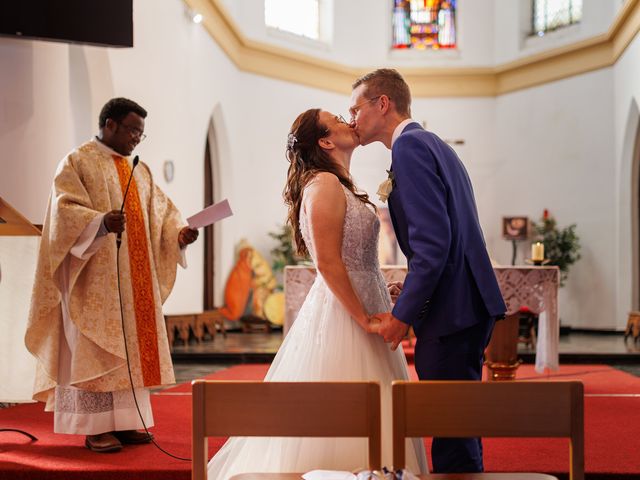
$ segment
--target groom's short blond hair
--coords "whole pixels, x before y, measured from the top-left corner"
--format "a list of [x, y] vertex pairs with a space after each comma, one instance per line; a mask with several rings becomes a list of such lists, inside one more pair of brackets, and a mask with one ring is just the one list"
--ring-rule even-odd
[[370, 98], [380, 95], [387, 95], [394, 105], [397, 112], [402, 115], [411, 116], [411, 95], [409, 87], [401, 75], [394, 69], [378, 69], [374, 71], [366, 74], [356, 80], [352, 86], [352, 90], [363, 84], [366, 86], [367, 96]]

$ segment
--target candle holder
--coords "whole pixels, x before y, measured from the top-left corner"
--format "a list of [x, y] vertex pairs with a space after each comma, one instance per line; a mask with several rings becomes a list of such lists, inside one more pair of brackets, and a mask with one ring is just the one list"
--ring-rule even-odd
[[525, 263], [536, 266], [542, 266], [548, 264], [550, 261], [550, 259], [537, 260], [529, 259], [525, 259]]

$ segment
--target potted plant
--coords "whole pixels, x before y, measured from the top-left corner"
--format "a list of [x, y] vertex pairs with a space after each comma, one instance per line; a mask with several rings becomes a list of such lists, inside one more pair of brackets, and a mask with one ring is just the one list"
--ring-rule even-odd
[[555, 265], [559, 267], [560, 273], [560, 286], [564, 286], [568, 276], [569, 267], [581, 258], [580, 251], [581, 247], [579, 237], [576, 233], [576, 223], [562, 229], [558, 228], [555, 218], [545, 209], [539, 223], [532, 223], [537, 239], [544, 244], [544, 250], [545, 256], [549, 261], [548, 265]]
[[303, 258], [296, 254], [293, 245], [293, 237], [290, 225], [284, 225], [274, 232], [269, 232], [269, 236], [277, 241], [276, 246], [270, 251], [273, 260], [272, 267], [273, 272], [281, 278], [282, 272], [287, 265], [295, 265], [308, 262], [309, 258]]

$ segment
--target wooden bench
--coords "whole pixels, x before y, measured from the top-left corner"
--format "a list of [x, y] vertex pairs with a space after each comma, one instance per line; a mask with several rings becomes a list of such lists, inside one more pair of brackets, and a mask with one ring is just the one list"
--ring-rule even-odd
[[219, 309], [214, 309], [195, 314], [165, 315], [165, 320], [169, 345], [172, 347], [175, 339], [176, 331], [180, 340], [187, 346], [190, 336], [191, 332], [199, 344], [204, 340], [205, 333], [209, 333], [213, 340], [215, 337], [218, 327], [225, 338], [226, 336], [226, 331], [224, 323], [225, 317], [220, 313]]
[[190, 329], [196, 336], [196, 320], [197, 314], [188, 314], [186, 315], [165, 315], [165, 320], [167, 331], [167, 335], [170, 348], [173, 346], [176, 332], [177, 331], [179, 339], [183, 342], [185, 346], [188, 344]]
[[204, 311], [203, 313], [196, 315], [195, 335], [199, 342], [203, 339], [205, 331], [214, 339], [218, 328], [219, 327], [223, 337], [226, 337], [226, 331], [224, 322], [225, 318], [218, 309]]

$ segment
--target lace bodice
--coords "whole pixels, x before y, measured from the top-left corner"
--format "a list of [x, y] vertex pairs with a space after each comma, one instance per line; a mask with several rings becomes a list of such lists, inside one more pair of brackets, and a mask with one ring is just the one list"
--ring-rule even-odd
[[[341, 184], [346, 198], [346, 210], [343, 228], [342, 259], [348, 272], [365, 271], [379, 271], [378, 252], [378, 239], [380, 227], [379, 219], [371, 206], [362, 202], [350, 191]], [[312, 241], [311, 226], [305, 210], [301, 208], [300, 217], [300, 229], [313, 261], [316, 265], [315, 247]]]

